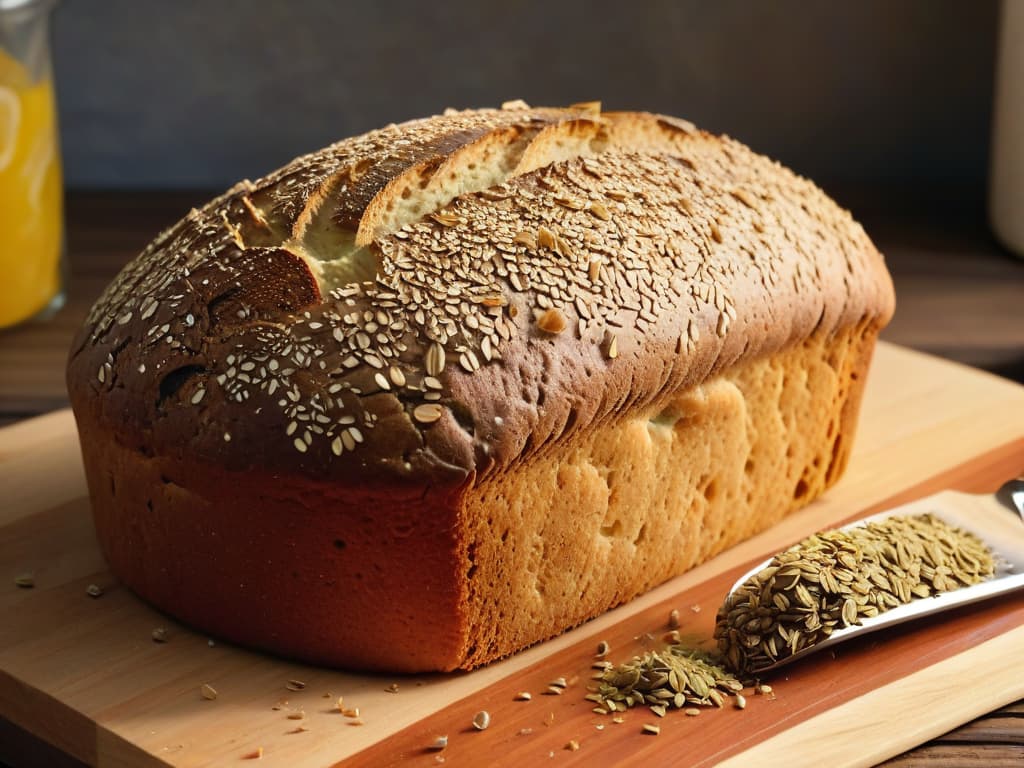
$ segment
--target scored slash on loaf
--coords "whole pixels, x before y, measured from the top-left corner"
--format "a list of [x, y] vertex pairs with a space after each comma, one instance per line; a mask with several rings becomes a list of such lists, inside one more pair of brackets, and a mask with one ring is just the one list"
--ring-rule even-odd
[[258, 182], [243, 182], [162, 234], [104, 291], [74, 343], [67, 373], [100, 541], [117, 577], [154, 604], [211, 633], [294, 656], [342, 666], [408, 670], [471, 668], [559, 633], [687, 569], [806, 503], [837, 479], [846, 462], [871, 350], [893, 307], [892, 286], [883, 261], [859, 226], [816, 187], [731, 139], [709, 135], [678, 119], [642, 113], [603, 113], [589, 104], [567, 109], [513, 108], [456, 112], [381, 129], [305, 156]]

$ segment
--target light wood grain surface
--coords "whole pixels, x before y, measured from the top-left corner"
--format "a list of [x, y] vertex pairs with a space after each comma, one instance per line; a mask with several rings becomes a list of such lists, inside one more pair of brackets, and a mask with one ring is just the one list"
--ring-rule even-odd
[[[894, 219], [862, 195], [852, 199], [866, 201], [861, 208], [848, 201], [886, 255], [898, 286], [899, 308], [885, 338], [1024, 379], [1024, 264], [996, 248], [975, 217], [918, 214]], [[72, 193], [69, 202], [68, 242], [72, 277], [68, 305], [52, 320], [0, 332], [0, 426], [58, 408], [67, 403], [63, 383], [64, 358], [70, 337], [91, 303], [119, 268], [162, 228], [207, 197], [206, 193], [108, 193]], [[67, 437], [67, 415], [56, 414], [49, 425], [23, 424], [12, 431], [14, 445], [25, 444], [57, 459], [64, 472], [39, 472], [23, 451], [0, 451], [0, 458], [10, 470], [4, 490], [4, 510], [73, 505], [82, 483], [76, 445]], [[1024, 710], [1018, 702], [894, 759], [893, 766], [997, 765], [1024, 760]], [[991, 409], [968, 409], [979, 424], [950, 415], [949, 422], [965, 427], [945, 446], [937, 444], [938, 436], [950, 434], [943, 428], [917, 433], [905, 426], [908, 420], [919, 419], [930, 406], [925, 399], [896, 398], [887, 419], [864, 423], [861, 443], [892, 444], [910, 455], [938, 450], [940, 466], [951, 466], [950, 456], [983, 448], [973, 437], [995, 426], [1009, 439], [1006, 421]], [[868, 452], [858, 457], [860, 482], [879, 499], [901, 476], [898, 462]], [[8, 720], [0, 720], [0, 760], [19, 756], [2, 748], [7, 745], [35, 750], [32, 764], [51, 766], [81, 764], [31, 742]], [[111, 731], [99, 730], [96, 744], [121, 742]], [[900, 390], [902, 374], [896, 372], [890, 382], [893, 391]], [[945, 407], [955, 408], [963, 404], [955, 397]], [[942, 390], [944, 382], [938, 381], [933, 390]], [[78, 532], [88, 538], [88, 526]], [[64, 733], [58, 720], [54, 730]]]

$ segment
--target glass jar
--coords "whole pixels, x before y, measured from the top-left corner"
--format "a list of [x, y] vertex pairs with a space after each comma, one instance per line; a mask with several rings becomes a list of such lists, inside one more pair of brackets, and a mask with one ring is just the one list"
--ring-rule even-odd
[[63, 304], [63, 235], [62, 186], [56, 113], [50, 56], [49, 17], [56, 0], [0, 0], [0, 328], [56, 310]]

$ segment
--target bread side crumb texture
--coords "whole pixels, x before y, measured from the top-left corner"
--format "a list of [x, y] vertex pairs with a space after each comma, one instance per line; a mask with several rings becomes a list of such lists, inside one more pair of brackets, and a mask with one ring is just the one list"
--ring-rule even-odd
[[704, 560], [818, 495], [845, 466], [871, 349], [893, 310], [892, 286], [883, 261], [859, 226], [815, 186], [731, 139], [709, 135], [678, 119], [642, 113], [603, 113], [589, 104], [563, 110], [512, 108], [458, 112], [385, 128], [308, 155], [257, 182], [244, 182], [166, 231], [121, 273], [98, 301], [73, 346], [67, 374], [101, 543], [116, 574], [147, 599], [187, 621], [241, 642], [339, 666], [410, 670], [471, 668], [561, 632]]

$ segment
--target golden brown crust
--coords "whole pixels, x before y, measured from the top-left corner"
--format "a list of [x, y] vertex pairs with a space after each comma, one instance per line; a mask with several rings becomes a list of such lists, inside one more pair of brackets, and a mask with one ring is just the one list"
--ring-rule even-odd
[[[394, 179], [494, 132], [546, 123], [536, 139], [551, 150], [555, 128], [565, 125], [560, 146], [597, 137], [597, 123], [550, 111], [467, 113], [384, 129], [303, 159], [253, 185], [242, 185], [200, 212], [193, 212], [129, 266], [94, 308], [69, 366], [69, 384], [74, 402], [95, 398], [112, 426], [124, 424], [122, 438], [159, 453], [187, 443], [189, 451], [229, 467], [256, 466], [361, 484], [462, 482], [471, 471], [483, 476], [571, 427], [578, 429], [707, 376], [742, 357], [768, 354], [808, 335], [872, 316], [882, 325], [892, 310], [891, 288], [882, 261], [858, 226], [813, 186], [731, 140], [711, 137], [651, 116], [623, 114], [606, 117], [601, 154], [553, 163], [456, 200], [441, 211], [373, 241], [379, 264], [376, 282], [317, 289], [306, 257], [292, 236], [314, 209], [331, 206], [331, 221], [350, 221]], [[536, 315], [553, 308], [561, 312], [568, 329], [554, 335], [537, 326]], [[434, 344], [443, 348], [446, 366], [430, 378], [425, 357]], [[657, 139], [674, 152], [624, 152], [630, 141], [644, 148]], [[430, 403], [441, 403], [439, 418], [417, 418]], [[537, 165], [536, 149], [526, 146], [523, 157]], [[276, 229], [285, 245], [270, 245]]]

